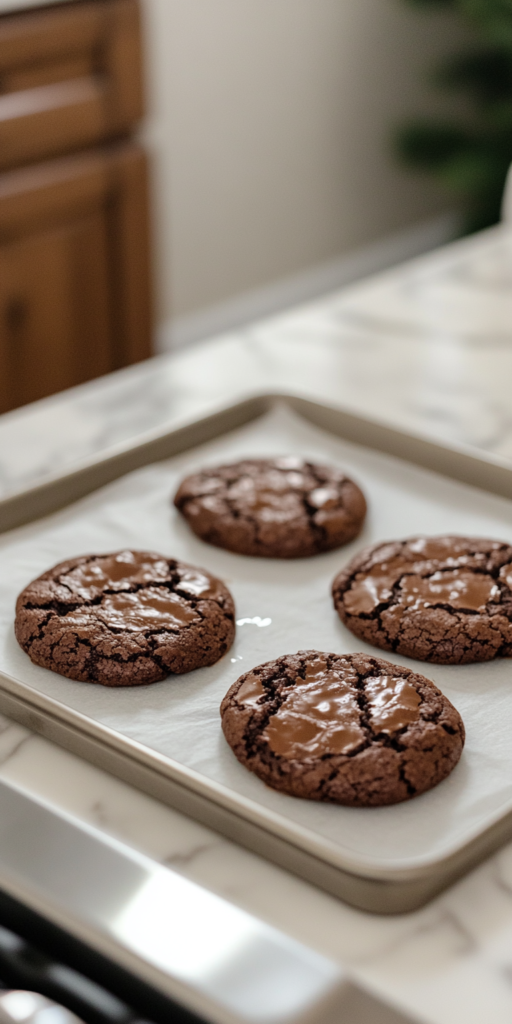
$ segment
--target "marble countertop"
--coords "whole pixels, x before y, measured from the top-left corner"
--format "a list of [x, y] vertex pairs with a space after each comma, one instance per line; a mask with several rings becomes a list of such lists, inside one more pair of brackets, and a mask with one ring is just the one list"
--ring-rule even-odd
[[[0, 494], [6, 495], [102, 451], [166, 425], [177, 426], [231, 401], [261, 391], [290, 389], [345, 406], [417, 432], [483, 449], [512, 463], [512, 410], [510, 392], [512, 364], [512, 230], [500, 226], [284, 315], [166, 357], [159, 358], [6, 415], [0, 419]], [[378, 995], [394, 1003], [412, 1020], [442, 1024], [510, 1023], [512, 1016], [512, 843], [420, 911], [393, 917], [378, 917], [349, 907], [4, 718], [0, 722], [0, 775], [191, 877], [344, 964]]]

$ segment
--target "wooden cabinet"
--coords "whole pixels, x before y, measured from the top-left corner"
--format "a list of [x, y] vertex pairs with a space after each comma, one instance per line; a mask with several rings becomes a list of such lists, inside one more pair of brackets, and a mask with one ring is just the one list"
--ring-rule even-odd
[[147, 170], [145, 153], [128, 136], [142, 112], [139, 21], [136, 0], [93, 0], [0, 19], [0, 182], [0, 412], [145, 358], [150, 354], [150, 282], [148, 228]]

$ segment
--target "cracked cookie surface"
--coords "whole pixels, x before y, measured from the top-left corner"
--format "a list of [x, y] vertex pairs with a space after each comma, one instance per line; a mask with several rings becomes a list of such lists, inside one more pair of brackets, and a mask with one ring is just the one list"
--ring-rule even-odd
[[342, 621], [358, 637], [378, 647], [424, 661], [442, 664], [464, 664], [512, 656], [512, 545], [494, 540], [454, 536], [416, 537], [401, 541], [381, 543], [360, 552], [334, 580], [332, 589], [335, 606]]
[[82, 556], [59, 564], [30, 583], [17, 598], [15, 632], [18, 642], [34, 663], [75, 680], [98, 683], [108, 686], [126, 686], [156, 682], [171, 674], [179, 674], [216, 663], [231, 646], [235, 635], [234, 603], [227, 586], [207, 572], [155, 553], [127, 550], [111, 554]]
[[208, 468], [183, 480], [173, 501], [195, 533], [206, 542], [246, 555], [279, 558], [294, 558], [310, 556], [338, 547], [354, 539], [360, 531], [366, 514], [366, 501], [359, 487], [338, 469], [309, 462], [291, 456], [273, 459], [252, 459], [217, 467]]
[[440, 783], [458, 763], [466, 737], [462, 720], [456, 709], [431, 681], [408, 669], [365, 654], [339, 655], [314, 651], [302, 651], [259, 666], [237, 679], [220, 705], [224, 735], [239, 761], [271, 787], [294, 796], [360, 807], [388, 805], [413, 798]]

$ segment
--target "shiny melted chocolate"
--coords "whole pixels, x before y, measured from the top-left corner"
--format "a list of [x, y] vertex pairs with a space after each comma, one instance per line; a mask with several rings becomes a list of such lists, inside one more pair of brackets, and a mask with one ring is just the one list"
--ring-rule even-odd
[[324, 658], [318, 658], [308, 664], [305, 679], [299, 677], [280, 709], [270, 719], [262, 735], [273, 752], [284, 758], [297, 759], [308, 757], [320, 757], [326, 754], [349, 754], [364, 742], [365, 734], [360, 723], [361, 714], [357, 701], [355, 688], [340, 670], [329, 670]]
[[[438, 605], [449, 605], [457, 610], [478, 611], [483, 612], [489, 602], [500, 602], [500, 590], [491, 576], [484, 572], [475, 572], [465, 566], [469, 557], [463, 541], [457, 542], [456, 538], [419, 538], [409, 544], [402, 554], [382, 560], [372, 566], [367, 575], [359, 574], [344, 596], [344, 606], [350, 615], [371, 614], [380, 604], [388, 602], [394, 597], [395, 602], [411, 611], [415, 611]], [[436, 566], [441, 561], [446, 569], [436, 571]]]
[[[326, 660], [320, 656], [307, 665], [305, 679], [299, 676], [278, 711], [272, 716], [262, 734], [273, 753], [287, 759], [319, 758], [325, 755], [352, 754], [367, 740], [367, 733], [361, 724], [363, 712], [358, 702], [358, 695], [353, 674], [340, 668], [329, 669]], [[406, 678], [389, 676], [368, 677], [364, 682], [365, 704], [371, 730], [376, 735], [380, 733], [393, 734], [419, 719], [420, 696], [414, 687]], [[247, 676], [237, 694], [237, 702], [250, 710], [260, 706], [265, 690], [258, 676], [252, 673]]]
[[365, 683], [365, 692], [372, 730], [376, 733], [383, 732], [389, 734], [395, 733], [419, 719], [418, 709], [422, 699], [412, 684], [402, 677], [378, 676], [366, 678]]
[[364, 614], [369, 614], [376, 609], [379, 605], [388, 601], [392, 598], [395, 579], [390, 573], [376, 573], [372, 568], [372, 575], [360, 579], [356, 578], [352, 585], [344, 596], [344, 605], [349, 614], [355, 615]]
[[257, 706], [260, 698], [264, 695], [265, 691], [260, 678], [253, 673], [249, 673], [244, 682], [238, 691], [236, 698], [238, 703], [242, 704], [246, 707], [251, 708]]
[[199, 617], [196, 611], [189, 606], [185, 599], [165, 588], [149, 587], [134, 593], [120, 593], [106, 596], [97, 610], [97, 615], [107, 626], [132, 631], [138, 631], [152, 629], [166, 629], [172, 631], [188, 625]]
[[437, 572], [427, 578], [415, 575], [406, 576], [400, 583], [401, 601], [412, 611], [438, 604], [448, 604], [457, 609], [483, 612], [490, 601], [499, 601], [500, 591], [493, 578], [486, 574], [476, 573], [461, 569], [442, 572]]
[[[458, 564], [466, 558], [468, 554], [467, 549], [467, 542], [465, 538], [449, 537], [419, 537], [408, 543], [408, 551], [414, 556], [419, 556], [421, 560], [435, 560], [445, 562], [453, 561]], [[409, 561], [416, 560], [413, 556]]]
[[194, 598], [218, 598], [224, 590], [222, 583], [217, 579], [193, 567], [183, 566], [179, 569], [180, 579], [177, 589], [184, 592]]
[[111, 589], [121, 589], [119, 585], [124, 584], [130, 586], [134, 584], [148, 583], [167, 578], [169, 574], [169, 568], [166, 560], [153, 558], [147, 553], [127, 550], [116, 553], [96, 557], [78, 566], [66, 574], [63, 581], [74, 591], [86, 597], [92, 592]]
[[[169, 565], [166, 559], [143, 552], [127, 550], [112, 554], [93, 558], [67, 573], [63, 579], [66, 585], [76, 593], [86, 599], [102, 591], [114, 590], [119, 591], [139, 584], [153, 584], [158, 587], [159, 580], [168, 580], [170, 573]], [[222, 590], [222, 584], [216, 579], [196, 568], [179, 564], [177, 570], [179, 577], [178, 590], [193, 598], [217, 598]]]

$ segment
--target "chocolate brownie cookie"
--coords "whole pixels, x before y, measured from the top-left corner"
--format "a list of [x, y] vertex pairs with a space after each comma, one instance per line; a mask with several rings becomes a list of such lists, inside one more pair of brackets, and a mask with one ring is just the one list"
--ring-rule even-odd
[[310, 463], [294, 456], [272, 459], [252, 459], [208, 469], [188, 477], [182, 482], [173, 501], [196, 534], [207, 542], [246, 555], [279, 558], [293, 558], [309, 556], [338, 547], [354, 539], [360, 531], [366, 514], [365, 498], [357, 485], [336, 468]]
[[75, 680], [99, 683], [108, 686], [124, 686], [152, 683], [172, 674], [184, 673], [217, 662], [231, 646], [235, 632], [233, 599], [223, 583], [204, 571], [155, 553], [126, 550], [112, 554], [81, 556], [59, 564], [30, 583], [19, 596], [16, 608], [15, 632], [18, 642], [34, 663]]
[[401, 666], [364, 654], [340, 655], [310, 651], [302, 651], [259, 666], [241, 677], [229, 690], [221, 705], [222, 729], [238, 760], [272, 787], [297, 797], [333, 802], [353, 806], [378, 806], [407, 800], [437, 785], [450, 773], [460, 758], [465, 736], [463, 723], [458, 712], [431, 681]]
[[454, 536], [435, 537], [418, 537], [396, 542], [380, 543], [359, 553], [335, 579], [333, 585], [334, 604], [342, 620], [355, 635], [381, 648], [424, 661], [446, 664], [462, 664], [512, 656], [512, 545], [500, 541]]

